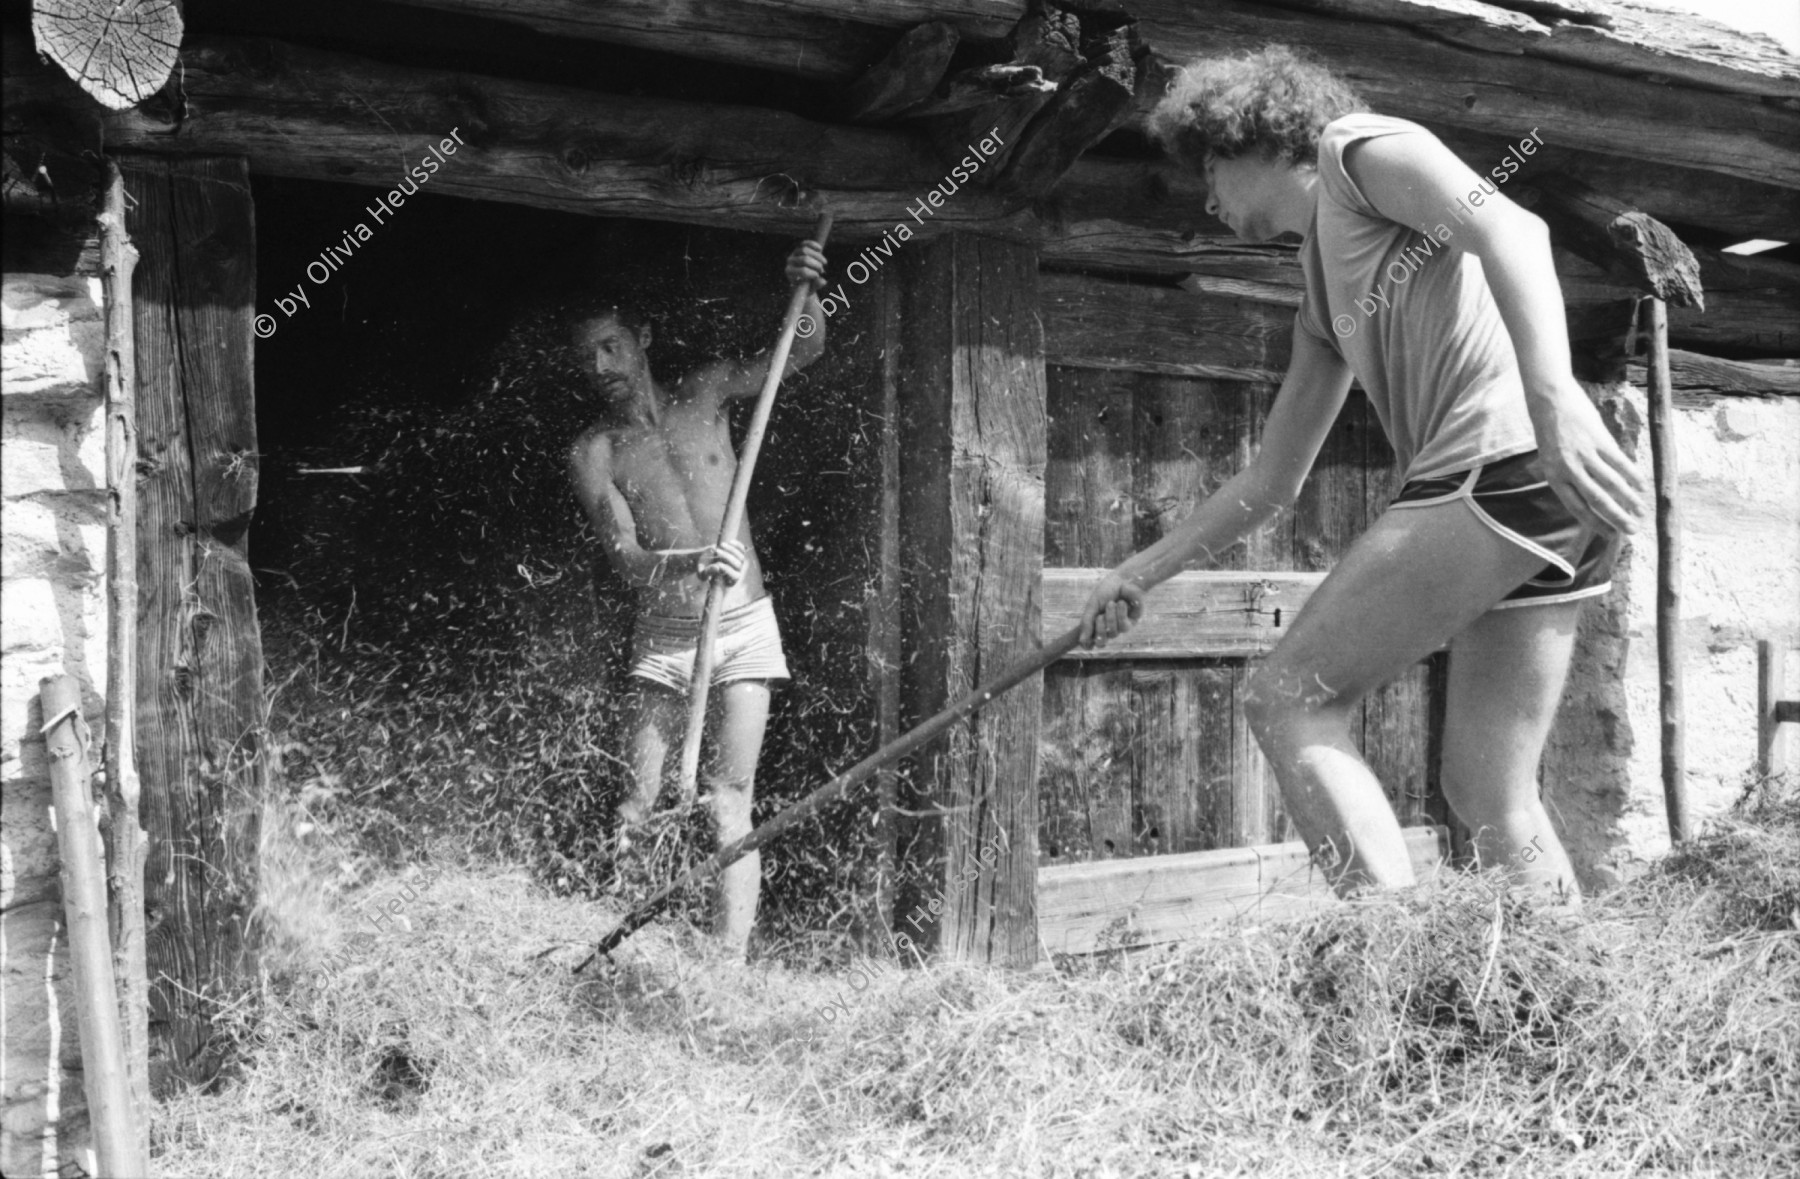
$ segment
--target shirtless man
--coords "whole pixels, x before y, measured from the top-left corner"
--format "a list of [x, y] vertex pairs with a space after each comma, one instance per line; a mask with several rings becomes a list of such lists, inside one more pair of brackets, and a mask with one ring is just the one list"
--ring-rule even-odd
[[[630, 309], [616, 307], [579, 317], [571, 328], [582, 368], [604, 400], [604, 414], [571, 447], [570, 466], [575, 492], [613, 566], [639, 593], [625, 723], [629, 736], [629, 794], [620, 806], [621, 842], [649, 815], [683, 741], [707, 578], [724, 582], [709, 721], [714, 753], [704, 768], [708, 792], [704, 799], [721, 846], [750, 832], [753, 783], [770, 704], [770, 684], [788, 676], [771, 602], [766, 594], [747, 516], [738, 537], [716, 545], [736, 467], [725, 403], [759, 394], [771, 357], [767, 351], [744, 361], [713, 361], [665, 385], [652, 378], [647, 356], [652, 330]], [[755, 917], [760, 886], [760, 858], [754, 851], [723, 871], [719, 886], [714, 929], [728, 952], [742, 958]], [[806, 303], [812, 332], [797, 336], [783, 376], [790, 377], [823, 353], [825, 318], [815, 294]], [[816, 242], [798, 244], [786, 262], [787, 280], [823, 286], [824, 255]]]
[[1083, 611], [1083, 640], [1105, 642], [1141, 614], [1145, 592], [1196, 558], [1212, 558], [1292, 504], [1357, 376], [1396, 451], [1405, 483], [1390, 508], [1342, 557], [1250, 682], [1247, 717], [1278, 778], [1289, 815], [1340, 891], [1409, 885], [1414, 878], [1395, 815], [1347, 731], [1358, 701], [1446, 643], [1451, 647], [1442, 772], [1447, 801], [1473, 832], [1481, 864], [1514, 870], [1530, 887], [1577, 898], [1575, 874], [1539, 797], [1536, 771], [1570, 661], [1581, 599], [1605, 593], [1619, 534], [1635, 530], [1645, 485], [1572, 375], [1564, 311], [1545, 224], [1499, 190], [1519, 162], [1479, 178], [1426, 129], [1405, 121], [1372, 114], [1342, 81], [1277, 45], [1247, 58], [1200, 60], [1188, 66], [1151, 120], [1169, 155], [1207, 179], [1207, 209], [1250, 243], [1298, 234], [1305, 289], [1288, 368], [1254, 460], [1161, 540], [1102, 578]]

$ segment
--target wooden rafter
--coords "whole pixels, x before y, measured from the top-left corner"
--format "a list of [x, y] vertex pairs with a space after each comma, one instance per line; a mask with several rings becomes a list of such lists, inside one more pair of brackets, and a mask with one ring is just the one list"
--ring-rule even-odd
[[[1138, 16], [1144, 44], [1170, 61], [1278, 41], [1301, 43], [1353, 79], [1379, 110], [1424, 123], [1516, 138], [1538, 125], [1546, 142], [1800, 188], [1800, 112], [1762, 99], [1800, 97], [1800, 66], [1770, 42], [1689, 16], [1670, 18], [1613, 5], [1615, 29], [1568, 23], [1554, 24], [1470, 0], [1420, 0], [1385, 13], [1361, 0], [1344, 0], [1339, 14], [1237, 0], [1138, 0], [1125, 6]], [[967, 38], [1001, 39], [1027, 10], [1025, 0], [862, 0], [851, 6], [836, 0], [618, 0], [605, 4], [577, 4], [569, 0], [404, 0], [413, 4], [514, 21], [542, 30], [849, 83], [882, 55], [900, 31], [926, 21], [944, 21]], [[1491, 30], [1479, 49], [1445, 39], [1441, 30], [1458, 24]]]

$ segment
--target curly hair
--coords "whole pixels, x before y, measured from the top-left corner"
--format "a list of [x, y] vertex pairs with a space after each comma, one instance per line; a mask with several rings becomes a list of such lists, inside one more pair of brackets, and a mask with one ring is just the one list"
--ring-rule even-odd
[[1227, 160], [1254, 152], [1294, 164], [1316, 163], [1319, 138], [1325, 125], [1344, 115], [1370, 109], [1353, 88], [1326, 69], [1287, 46], [1276, 44], [1237, 56], [1198, 58], [1185, 65], [1151, 114], [1148, 129], [1172, 157], [1198, 172], [1208, 153]]

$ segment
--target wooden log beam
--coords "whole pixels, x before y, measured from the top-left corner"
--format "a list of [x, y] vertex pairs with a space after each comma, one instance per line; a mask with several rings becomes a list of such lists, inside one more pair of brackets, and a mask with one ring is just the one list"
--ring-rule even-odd
[[992, 132], [1003, 146], [990, 162], [994, 169], [978, 182], [984, 184], [1008, 167], [1024, 139], [1026, 130], [1059, 92], [1065, 81], [1083, 66], [1081, 19], [1074, 13], [1047, 2], [1026, 13], [1008, 37], [1008, 59], [1004, 64], [1017, 68], [1036, 69], [1053, 89], [1039, 88], [998, 98], [969, 110], [923, 120], [921, 125], [946, 164], [957, 160], [971, 144]]
[[1642, 212], [1568, 178], [1542, 174], [1526, 184], [1515, 197], [1545, 220], [1557, 245], [1590, 261], [1629, 286], [1677, 305], [1705, 310], [1699, 263], [1694, 254], [1666, 225]]
[[1083, 153], [1123, 123], [1130, 115], [1138, 78], [1134, 29], [1125, 23], [1106, 35], [1099, 49], [1092, 52], [1075, 77], [1058, 91], [1027, 131], [1019, 147], [1000, 176], [999, 187], [1008, 194], [1038, 196], [1048, 191], [1074, 164]]
[[[1052, 954], [1084, 954], [1183, 941], [1230, 923], [1284, 920], [1314, 914], [1341, 904], [1328, 886], [1323, 872], [1313, 868], [1302, 842], [1045, 866], [1039, 870], [1039, 925], [1045, 945]], [[1416, 874], [1424, 878], [1441, 867], [1447, 850], [1447, 834], [1441, 827], [1413, 827], [1402, 832]]]
[[[1800, 360], [1772, 362], [1752, 362], [1734, 361], [1671, 348], [1669, 358], [1672, 392], [1677, 405], [1707, 404], [1720, 396], [1800, 396]], [[1635, 384], [1647, 386], [1650, 379], [1647, 364], [1641, 358], [1627, 361], [1627, 376]]]
[[1041, 279], [1048, 362], [1088, 368], [1121, 368], [1174, 375], [1279, 382], [1287, 368], [1294, 312], [1271, 304], [1189, 293], [1177, 288], [1110, 281], [1094, 277], [1051, 273]]
[[[1047, 419], [1042, 330], [1037, 316], [1038, 261], [1029, 246], [957, 234], [909, 250], [898, 264], [903, 287], [900, 537], [905, 586], [907, 649], [918, 653], [903, 669], [903, 700], [909, 723], [930, 715], [995, 673], [1039, 649]], [[1036, 674], [918, 756], [911, 779], [909, 858], [929, 874], [915, 897], [902, 896], [898, 911], [913, 914], [911, 933], [952, 958], [1026, 966], [1038, 958], [1034, 847], [1038, 825], [1037, 765], [1043, 678]], [[979, 849], [997, 838], [1008, 851], [970, 887], [959, 885]]]
[[[816, 214], [793, 198], [795, 180], [835, 212], [840, 238], [876, 238], [902, 220], [926, 236], [963, 225], [1020, 237], [1032, 236], [1031, 214], [1004, 209], [998, 197], [970, 190], [917, 224], [904, 211], [946, 171], [927, 145], [908, 133], [820, 124], [784, 112], [617, 96], [567, 88], [401, 67], [269, 41], [194, 37], [183, 50], [184, 97], [180, 111], [154, 103], [132, 111], [100, 114], [85, 139], [117, 149], [180, 154], [241, 153], [258, 173], [372, 186], [385, 193], [455, 128], [467, 145], [432, 175], [425, 191], [597, 215], [634, 216], [784, 232], [806, 229]], [[9, 118], [28, 125], [34, 113], [66, 109], [74, 87], [8, 41], [4, 95]]]
[[1545, 142], [1638, 159], [1643, 162], [1716, 172], [1788, 188], [1800, 188], [1800, 112], [1746, 96], [1662, 85], [1528, 56], [1509, 56], [1457, 48], [1397, 25], [1335, 19], [1238, 0], [1213, 0], [1202, 8], [1177, 0], [1139, 0], [1134, 6], [1145, 42], [1170, 61], [1260, 47], [1272, 41], [1303, 45], [1358, 87], [1374, 108], [1387, 114], [1516, 139], [1535, 130]]
[[944, 78], [959, 39], [956, 30], [948, 24], [934, 21], [919, 25], [905, 33], [884, 58], [849, 86], [846, 92], [844, 116], [854, 122], [881, 122], [892, 118], [930, 97]]
[[[869, 241], [905, 218], [904, 210], [945, 174], [928, 146], [903, 132], [822, 125], [783, 112], [603, 95], [587, 91], [401, 67], [256, 40], [201, 37], [184, 49], [182, 118], [164, 106], [109, 115], [99, 111], [58, 71], [37, 61], [16, 38], [3, 43], [6, 160], [30, 172], [46, 157], [61, 201], [79, 201], [91, 220], [98, 178], [84, 145], [179, 153], [216, 152], [246, 155], [254, 172], [391, 188], [404, 169], [455, 126], [471, 144], [431, 179], [431, 191], [599, 215], [634, 216], [791, 233], [805, 230], [810, 214], [792, 205], [783, 176], [801, 178], [837, 213], [840, 239]], [[913, 231], [927, 237], [956, 226], [1038, 243], [1045, 260], [1072, 265], [1184, 274], [1218, 249], [1239, 250], [1226, 228], [1205, 213], [1201, 180], [1157, 162], [1085, 157], [1029, 211], [1009, 207], [993, 194], [967, 189]], [[1736, 190], [1781, 191], [1690, 172], [1680, 216], [1615, 188], [1607, 190], [1667, 219], [1701, 224], [1700, 205]], [[1775, 221], [1800, 225], [1800, 198], [1788, 220], [1780, 202], [1734, 206], [1733, 233]], [[1719, 340], [1686, 337], [1685, 309], [1674, 311], [1676, 341], [1719, 348]], [[1728, 331], [1743, 317], [1732, 312], [1713, 319]], [[1708, 268], [1709, 291], [1720, 284]]]
[[[1001, 38], [1026, 10], [1026, 0], [741, 0], [615, 0], [600, 5], [582, 0], [397, 0], [401, 3], [514, 22], [546, 33], [632, 45], [846, 82], [878, 57], [898, 31], [935, 18], [951, 24], [967, 38]], [[1282, 9], [1309, 9], [1314, 16], [1385, 24], [1428, 39], [1508, 58], [1530, 56], [1588, 71], [1604, 72], [1659, 85], [1669, 81], [1758, 98], [1800, 97], [1800, 82], [1791, 55], [1765, 36], [1749, 34], [1693, 14], [1607, 6], [1602, 20], [1570, 20], [1560, 13], [1572, 4], [1541, 4], [1537, 13], [1511, 12], [1525, 7], [1527, 0], [1501, 5], [1452, 0], [1283, 0]], [[1195, 5], [1191, 23], [1204, 25], [1210, 6]]]
[[[1180, 572], [1149, 592], [1145, 615], [1131, 631], [1102, 647], [1076, 650], [1070, 658], [1089, 660], [1240, 657], [1265, 653], [1277, 642], [1325, 575], [1320, 573], [1233, 571]], [[1043, 576], [1043, 624], [1045, 633], [1059, 633], [1077, 624], [1088, 595], [1107, 569], [1045, 568]]]
[[[1724, 38], [1730, 46], [1695, 54], [1692, 38], [1672, 37], [1636, 48], [1622, 37], [1593, 62], [1529, 52], [1548, 39], [1528, 30], [1505, 31], [1491, 50], [1453, 46], [1427, 29], [1369, 19], [1351, 19], [1240, 0], [1139, 0], [1131, 5], [1146, 44], [1170, 61], [1281, 41], [1306, 46], [1351, 78], [1383, 113], [1515, 138], [1537, 126], [1546, 141], [1661, 164], [1725, 173], [1791, 188], [1800, 187], [1800, 112], [1762, 102], [1763, 95], [1791, 97], [1792, 72], [1764, 42], [1708, 26], [1709, 39]], [[839, 0], [620, 0], [602, 5], [570, 0], [405, 0], [410, 3], [517, 21], [539, 29], [849, 83], [887, 50], [897, 31], [933, 19], [951, 24], [966, 38], [1001, 38], [1026, 11], [1025, 0], [957, 0], [941, 5], [912, 0], [863, 0], [847, 10]], [[1738, 79], [1739, 93], [1663, 83], [1691, 53], [1716, 87]], [[1599, 34], [1559, 33], [1569, 45]], [[1751, 68], [1733, 69], [1740, 56]]]

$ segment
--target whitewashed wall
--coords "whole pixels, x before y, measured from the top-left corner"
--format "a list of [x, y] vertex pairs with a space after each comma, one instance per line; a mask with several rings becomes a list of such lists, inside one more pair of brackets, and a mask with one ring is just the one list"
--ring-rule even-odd
[[[1682, 566], [1687, 785], [1695, 827], [1727, 809], [1739, 797], [1755, 764], [1758, 638], [1794, 643], [1800, 639], [1800, 398], [1728, 397], [1677, 406], [1676, 439], [1683, 526]], [[1545, 797], [1588, 885], [1605, 887], [1670, 846], [1661, 783], [1655, 612], [1657, 567], [1654, 535], [1647, 520], [1645, 530], [1627, 548], [1610, 595], [1585, 610], [1577, 656], [1544, 764]], [[1598, 392], [1609, 413], [1622, 422], [1646, 481], [1651, 475], [1643, 389], [1621, 384]], [[1788, 696], [1800, 696], [1800, 659], [1790, 653]]]
[[68, 960], [62, 930], [57, 858], [37, 691], [40, 679], [66, 670], [81, 679], [89, 723], [99, 730], [105, 667], [102, 369], [103, 333], [97, 280], [10, 273], [4, 277], [0, 386], [4, 405], [4, 433], [0, 448], [0, 531], [3, 535], [0, 598], [0, 783], [4, 790], [0, 860], [0, 1013], [5, 1029], [0, 1069], [0, 1170], [10, 1177], [54, 1173], [66, 1159], [90, 1163]]

